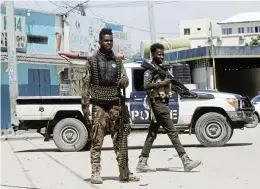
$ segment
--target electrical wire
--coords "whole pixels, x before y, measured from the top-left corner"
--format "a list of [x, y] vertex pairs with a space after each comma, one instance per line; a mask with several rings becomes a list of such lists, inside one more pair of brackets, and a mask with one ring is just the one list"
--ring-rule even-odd
[[32, 1], [35, 2], [40, 9], [41, 10], [43, 10], [39, 3], [36, 1]]
[[[143, 6], [147, 6], [147, 2], [145, 1], [135, 1], [133, 2], [124, 2], [109, 4], [103, 4], [95, 5], [91, 5], [93, 9], [94, 8], [112, 8], [129, 7], [134, 7]], [[176, 1], [153, 1], [153, 5], [167, 4], [171, 3], [180, 2], [175, 0]]]
[[[93, 12], [92, 7], [88, 7], [88, 11], [94, 16], [100, 19], [104, 22], [109, 23], [114, 23], [125, 27], [128, 28], [143, 32], [149, 32], [150, 34], [150, 30], [138, 28], [136, 27], [123, 24], [116, 21], [113, 21], [104, 19], [104, 16], [102, 15], [97, 15], [97, 14]], [[156, 34], [166, 35], [179, 36], [181, 33], [164, 32], [156, 32]], [[189, 33], [192, 34], [197, 34], [202, 32], [195, 32], [193, 33]]]
[[[55, 7], [58, 7], [52, 11], [52, 13], [57, 13], [57, 10], [60, 10], [60, 9], [65, 9], [65, 11], [68, 11], [66, 10], [66, 7], [64, 7], [64, 5], [61, 5], [54, 3], [53, 1], [48, 0], [49, 3], [53, 4]], [[64, 11], [64, 10], [63, 11]]]

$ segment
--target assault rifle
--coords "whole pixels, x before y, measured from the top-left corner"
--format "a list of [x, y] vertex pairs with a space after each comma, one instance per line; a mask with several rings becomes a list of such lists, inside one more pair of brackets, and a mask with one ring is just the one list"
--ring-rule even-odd
[[129, 114], [127, 105], [125, 103], [125, 99], [126, 97], [125, 92], [125, 88], [123, 88], [123, 96], [120, 95], [121, 117], [120, 115], [119, 124], [119, 164], [120, 180], [126, 182], [130, 181], [129, 180], [128, 158], [128, 132], [129, 134], [128, 128], [129, 130], [128, 123], [129, 119], [128, 119], [130, 115]]
[[171, 80], [172, 86], [172, 90], [176, 91], [177, 92], [183, 97], [193, 97], [193, 98], [197, 96], [195, 93], [191, 93], [189, 89], [184, 86], [181, 82], [173, 78], [175, 77], [167, 70], [170, 69], [170, 64], [168, 63], [163, 63], [161, 67], [160, 65], [155, 66], [147, 62], [143, 62], [141, 65], [141, 67], [145, 68], [146, 70], [150, 70], [156, 75], [163, 78], [167, 78], [166, 77]]

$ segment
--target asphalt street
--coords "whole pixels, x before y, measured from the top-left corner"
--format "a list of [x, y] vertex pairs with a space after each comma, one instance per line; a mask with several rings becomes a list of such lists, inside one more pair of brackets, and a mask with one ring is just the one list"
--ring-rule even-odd
[[[27, 137], [16, 140], [1, 140], [1, 189], [21, 188], [52, 189], [81, 189], [92, 188], [97, 189], [146, 188], [159, 188], [159, 187], [175, 189], [175, 188], [190, 189], [228, 189], [232, 188], [239, 189], [258, 189], [260, 185], [259, 173], [260, 167], [260, 125], [253, 129], [235, 130], [232, 138], [226, 146], [217, 148], [206, 148], [201, 146], [194, 135], [179, 135], [183, 143], [187, 152], [192, 159], [198, 159], [202, 160], [203, 164], [195, 170], [191, 172], [183, 172], [182, 164], [175, 151], [172, 147], [167, 135], [163, 134], [159, 134], [157, 139], [151, 152], [151, 156], [148, 162], [151, 167], [157, 168], [157, 172], [137, 174], [141, 177], [140, 182], [132, 183], [120, 183], [118, 180], [118, 170], [114, 152], [112, 148], [112, 141], [108, 135], [105, 139], [102, 154], [102, 176], [105, 182], [101, 185], [92, 185], [90, 182], [91, 169], [90, 168], [90, 155], [89, 151], [75, 152], [62, 152], [58, 151], [53, 141], [45, 142], [41, 139]], [[129, 165], [131, 170], [135, 173], [135, 169], [141, 149], [146, 136], [146, 132], [137, 133], [133, 132], [130, 136], [129, 141], [129, 156], [130, 160]]]

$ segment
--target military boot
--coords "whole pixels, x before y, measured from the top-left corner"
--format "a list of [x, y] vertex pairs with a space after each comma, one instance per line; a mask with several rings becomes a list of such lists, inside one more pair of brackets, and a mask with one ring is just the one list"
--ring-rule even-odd
[[132, 182], [136, 182], [140, 181], [140, 179], [137, 175], [136, 177], [132, 172], [131, 173], [129, 169], [129, 181]]
[[149, 158], [145, 157], [140, 156], [139, 159], [139, 160], [138, 164], [136, 168], [136, 172], [144, 172], [142, 173], [147, 172], [156, 172], [156, 169], [154, 168], [150, 168], [147, 163], [148, 159]]
[[132, 172], [131, 173], [128, 167], [128, 178], [127, 180], [127, 176], [124, 175], [121, 171], [120, 167], [119, 166], [119, 173], [120, 171], [119, 180], [121, 182], [136, 182], [140, 181], [140, 179], [137, 175], [136, 177]]
[[181, 158], [184, 168], [185, 171], [188, 172], [197, 167], [201, 164], [201, 161], [197, 160], [199, 161], [194, 161], [189, 158], [187, 154], [184, 154]]
[[100, 172], [101, 166], [98, 164], [92, 164], [92, 168], [91, 183], [94, 184], [102, 184], [103, 182], [102, 177], [101, 179]]

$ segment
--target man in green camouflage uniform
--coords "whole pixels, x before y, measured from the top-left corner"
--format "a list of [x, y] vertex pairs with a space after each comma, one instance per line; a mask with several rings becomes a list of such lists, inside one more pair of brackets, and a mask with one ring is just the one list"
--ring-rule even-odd
[[[119, 145], [118, 138], [120, 116], [122, 107], [120, 105], [120, 88], [127, 87], [129, 83], [127, 75], [122, 62], [114, 54], [112, 50], [113, 42], [113, 35], [111, 29], [104, 28], [100, 31], [99, 38], [100, 48], [96, 55], [89, 58], [86, 64], [86, 74], [83, 80], [82, 106], [85, 122], [90, 125], [91, 137], [92, 140], [90, 149], [92, 170], [91, 181], [92, 184], [102, 184], [103, 181], [100, 175], [101, 164], [101, 150], [104, 138], [108, 134], [110, 134], [112, 138], [115, 152], [116, 153], [117, 161], [119, 160]], [[135, 176], [128, 170], [129, 177], [129, 181], [139, 181], [139, 178]], [[92, 124], [90, 124], [90, 112], [89, 107], [91, 95], [92, 109]], [[119, 180], [123, 182], [123, 176], [120, 171]]]
[[[146, 70], [144, 74], [144, 87], [147, 91], [150, 104], [151, 118], [152, 118], [147, 137], [145, 141], [144, 146], [141, 153], [137, 167], [137, 172], [152, 172], [157, 170], [149, 167], [147, 163], [151, 148], [153, 143], [157, 136], [160, 125], [164, 128], [183, 163], [185, 171], [190, 171], [201, 164], [201, 161], [193, 161], [189, 158], [184, 149], [179, 139], [177, 131], [170, 117], [170, 110], [168, 106], [169, 99], [171, 96], [171, 89], [172, 91], [171, 82], [168, 78], [161, 78], [157, 74], [150, 70]], [[164, 46], [158, 43], [154, 43], [150, 48], [153, 59], [151, 63], [155, 68], [159, 66], [162, 62], [164, 58]]]

